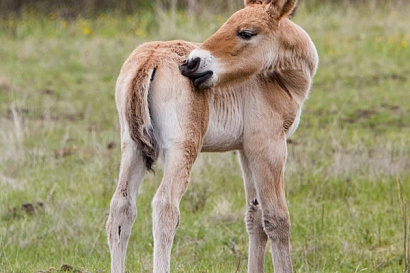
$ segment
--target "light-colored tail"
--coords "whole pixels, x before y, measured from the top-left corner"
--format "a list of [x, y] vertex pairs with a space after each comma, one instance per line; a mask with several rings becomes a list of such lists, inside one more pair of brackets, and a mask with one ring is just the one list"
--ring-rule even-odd
[[152, 170], [152, 166], [158, 158], [158, 145], [153, 133], [153, 129], [151, 119], [148, 100], [150, 87], [152, 81], [155, 75], [156, 67], [151, 67], [146, 63], [141, 63], [137, 68], [136, 76], [133, 79], [128, 87], [126, 107], [126, 116], [130, 131], [131, 138], [133, 139], [140, 149], [146, 166], [148, 170]]

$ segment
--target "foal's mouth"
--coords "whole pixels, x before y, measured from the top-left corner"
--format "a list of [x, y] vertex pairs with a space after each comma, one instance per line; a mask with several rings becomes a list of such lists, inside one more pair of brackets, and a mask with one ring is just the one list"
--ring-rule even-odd
[[188, 71], [182, 68], [180, 68], [180, 70], [181, 74], [191, 79], [193, 84], [196, 88], [203, 89], [210, 87], [206, 83], [212, 76], [213, 75], [213, 71], [208, 71], [197, 73], [199, 72], [193, 72], [188, 70]]
[[210, 86], [206, 85], [206, 82], [212, 77], [213, 73], [212, 71], [204, 71], [206, 72], [199, 73], [196, 75], [192, 77], [190, 77], [193, 83], [193, 84], [196, 88], [203, 89], [208, 87]]
[[187, 60], [182, 64], [179, 67], [181, 74], [191, 79], [193, 84], [196, 88], [203, 89], [211, 87], [205, 83], [212, 77], [213, 73], [214, 72], [210, 70], [202, 72], [198, 72], [199, 67], [200, 63], [200, 59], [198, 58], [193, 59], [195, 60], [187, 61]]

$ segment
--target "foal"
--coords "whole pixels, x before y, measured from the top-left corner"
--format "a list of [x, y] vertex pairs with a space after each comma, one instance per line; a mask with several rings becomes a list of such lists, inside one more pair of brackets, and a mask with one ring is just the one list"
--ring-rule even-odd
[[290, 252], [290, 223], [284, 188], [284, 168], [287, 154], [286, 139], [298, 126], [302, 106], [307, 97], [318, 62], [318, 56], [314, 45], [305, 31], [288, 19], [296, 0], [245, 0], [245, 8], [237, 12], [212, 36], [202, 44], [195, 44], [183, 41], [153, 42], [141, 45], [134, 50], [123, 65], [116, 86], [116, 102], [120, 120], [122, 157], [118, 185], [111, 202], [107, 229], [111, 258], [111, 273], [124, 273], [127, 244], [136, 215], [136, 200], [139, 187], [147, 170], [151, 168], [159, 155], [164, 161], [164, 177], [153, 199], [154, 273], [170, 272], [170, 254], [175, 233], [179, 223], [179, 203], [187, 188], [192, 166], [200, 151], [221, 151], [238, 150], [243, 173], [247, 204], [246, 225], [249, 236], [248, 272], [264, 272], [264, 256], [267, 240], [270, 240], [275, 272], [292, 272]]

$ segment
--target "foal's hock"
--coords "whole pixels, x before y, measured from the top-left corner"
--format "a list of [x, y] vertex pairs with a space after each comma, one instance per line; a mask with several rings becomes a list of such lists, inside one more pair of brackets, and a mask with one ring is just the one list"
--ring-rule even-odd
[[246, 195], [246, 226], [249, 237], [248, 272], [257, 273], [264, 272], [264, 256], [266, 244], [269, 239], [275, 272], [292, 272], [290, 252], [290, 223], [284, 188], [284, 168], [287, 155], [286, 139], [294, 132], [298, 125], [302, 106], [308, 95], [318, 62], [318, 56], [314, 45], [306, 32], [289, 19], [289, 15], [295, 7], [296, 0], [245, 0], [245, 8], [238, 11], [213, 35], [202, 44], [179, 41], [146, 43], [136, 48], [124, 63], [116, 84], [116, 101], [121, 127], [121, 146], [122, 156], [118, 185], [111, 202], [107, 230], [111, 259], [111, 273], [124, 273], [127, 244], [137, 212], [136, 201], [138, 190], [146, 171], [150, 169], [160, 155], [164, 163], [164, 177], [153, 199], [154, 273], [170, 272], [170, 255], [174, 236], [180, 221], [179, 203], [187, 188], [193, 163], [201, 151], [238, 151], [242, 168]]

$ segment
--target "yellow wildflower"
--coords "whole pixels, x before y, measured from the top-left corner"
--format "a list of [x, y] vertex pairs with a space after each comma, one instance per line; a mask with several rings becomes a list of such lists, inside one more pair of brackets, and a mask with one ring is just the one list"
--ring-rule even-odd
[[331, 56], [331, 55], [335, 54], [334, 53], [333, 49], [329, 48], [327, 51], [327, 54]]
[[135, 30], [135, 35], [136, 33], [137, 37], [141, 38], [145, 38], [147, 35], [146, 31], [140, 28], [138, 28]]
[[85, 26], [83, 29], [83, 34], [88, 36], [89, 35], [91, 34], [91, 28], [89, 26]]

